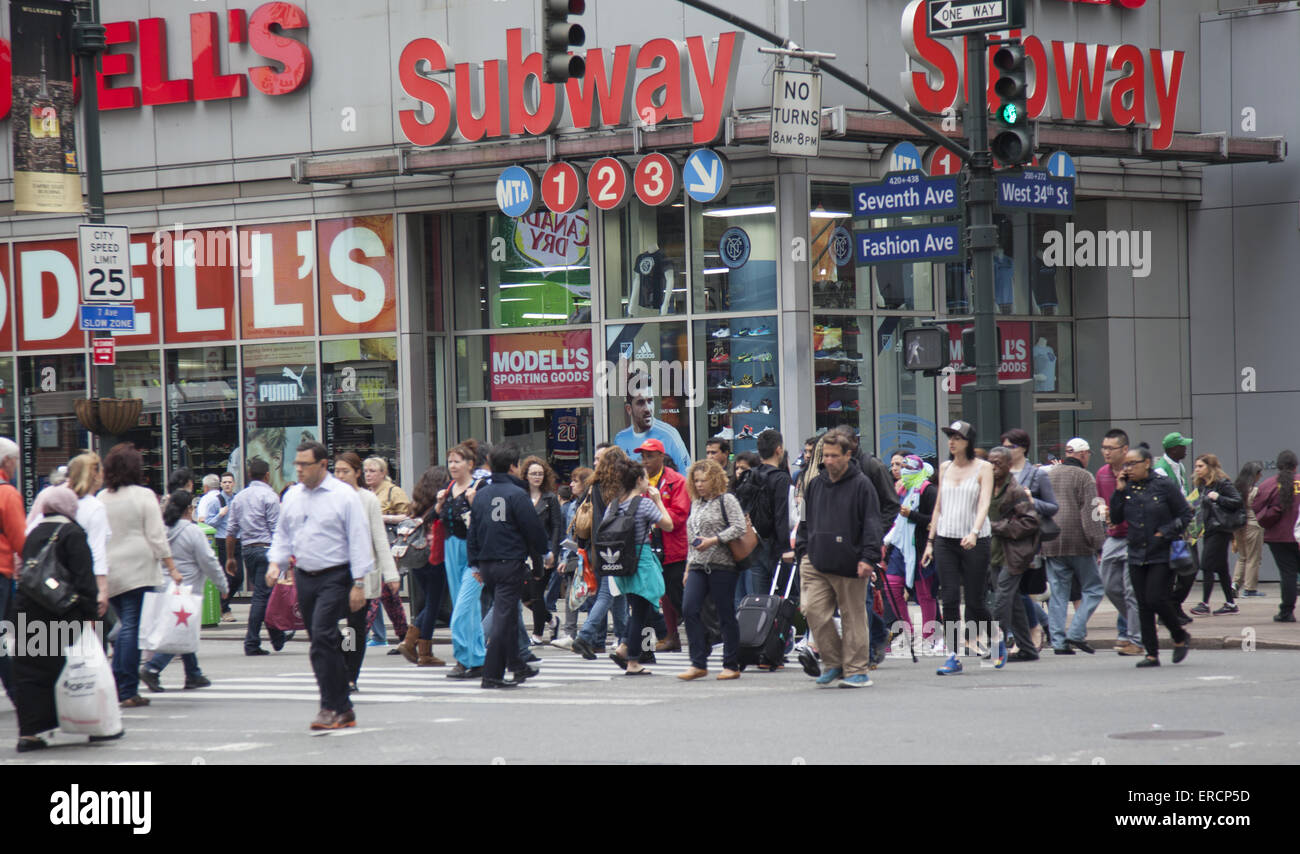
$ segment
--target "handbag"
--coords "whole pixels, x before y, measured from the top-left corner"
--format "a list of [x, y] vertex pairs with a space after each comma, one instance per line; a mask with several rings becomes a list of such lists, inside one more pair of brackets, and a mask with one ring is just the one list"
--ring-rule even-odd
[[1220, 506], [1219, 502], [1205, 498], [1202, 502], [1206, 508], [1207, 523], [1211, 523], [1215, 529], [1222, 532], [1231, 533], [1245, 526], [1247, 522], [1247, 512], [1244, 500], [1238, 509], [1230, 511]]
[[53, 532], [37, 554], [24, 560], [18, 582], [18, 589], [26, 598], [45, 610], [60, 616], [70, 612], [80, 601], [81, 597], [72, 583], [71, 573], [57, 556], [56, 545], [60, 535], [71, 522], [63, 516], [52, 517], [66, 522]]
[[1169, 565], [1180, 576], [1195, 575], [1196, 569], [1187, 542], [1181, 538], [1171, 542]]
[[591, 539], [594, 510], [590, 492], [586, 497], [575, 512], [571, 525], [571, 533], [576, 539], [587, 540]]
[[[757, 535], [748, 516], [745, 516], [745, 531], [740, 537], [726, 543], [738, 570], [747, 569], [750, 557], [758, 545]], [[725, 523], [727, 528], [731, 527], [724, 496], [719, 496]]]
[[[1040, 542], [1047, 542], [1057, 539], [1061, 533], [1061, 528], [1053, 517], [1039, 513], [1038, 532]], [[1035, 467], [1032, 483], [1036, 486], [1040, 476], [1045, 476], [1044, 470], [1040, 467]], [[1033, 492], [1031, 488], [1030, 493], [1032, 498]]]
[[298, 601], [295, 583], [290, 579], [280, 578], [274, 586], [267, 606], [265, 621], [269, 627], [282, 631], [294, 631], [306, 628]]
[[407, 519], [397, 525], [395, 538], [390, 547], [391, 553], [399, 570], [403, 572], [423, 566], [429, 562], [430, 548], [428, 534], [428, 523], [434, 511], [430, 511], [422, 517]]

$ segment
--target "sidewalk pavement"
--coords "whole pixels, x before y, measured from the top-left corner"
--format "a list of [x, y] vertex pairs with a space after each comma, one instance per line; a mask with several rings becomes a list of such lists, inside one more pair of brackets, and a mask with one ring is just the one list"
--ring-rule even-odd
[[[1238, 597], [1236, 602], [1240, 609], [1238, 614], [1218, 616], [1193, 616], [1195, 621], [1185, 627], [1192, 637], [1192, 649], [1240, 649], [1244, 642], [1253, 644], [1255, 649], [1282, 650], [1300, 650], [1300, 623], [1277, 623], [1271, 618], [1278, 612], [1280, 585], [1276, 582], [1261, 582], [1259, 589], [1265, 597]], [[1089, 621], [1087, 639], [1095, 648], [1114, 648], [1117, 637], [1116, 624], [1117, 612], [1108, 599], [1104, 599]], [[1201, 583], [1199, 579], [1183, 606], [1188, 613], [1200, 601]], [[1211, 611], [1224, 604], [1222, 589], [1216, 585], [1210, 603]], [[1168, 633], [1164, 626], [1156, 622], [1163, 644], [1167, 642]]]

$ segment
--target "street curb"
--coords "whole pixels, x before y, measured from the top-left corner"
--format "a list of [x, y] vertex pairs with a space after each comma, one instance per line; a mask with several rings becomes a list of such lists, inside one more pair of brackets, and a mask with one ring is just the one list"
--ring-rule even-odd
[[[1220, 638], [1214, 637], [1191, 637], [1191, 649], [1213, 650], [1230, 649], [1241, 649], [1244, 639], [1239, 635], [1232, 635]], [[1300, 642], [1268, 640], [1257, 640], [1252, 647], [1256, 650], [1300, 650]], [[1116, 640], [1096, 640], [1089, 643], [1095, 648], [1111, 650], [1115, 648]]]

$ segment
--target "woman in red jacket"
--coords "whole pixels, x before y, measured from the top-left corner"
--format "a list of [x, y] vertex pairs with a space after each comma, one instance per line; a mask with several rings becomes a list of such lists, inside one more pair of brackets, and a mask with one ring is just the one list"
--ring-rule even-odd
[[1296, 622], [1294, 613], [1297, 596], [1297, 576], [1300, 572], [1300, 548], [1297, 544], [1295, 530], [1300, 502], [1296, 499], [1300, 488], [1296, 475], [1298, 461], [1296, 453], [1285, 449], [1277, 457], [1278, 474], [1261, 482], [1253, 507], [1259, 524], [1264, 530], [1264, 537], [1277, 565], [1281, 582], [1281, 601], [1279, 611], [1273, 618], [1275, 622]]

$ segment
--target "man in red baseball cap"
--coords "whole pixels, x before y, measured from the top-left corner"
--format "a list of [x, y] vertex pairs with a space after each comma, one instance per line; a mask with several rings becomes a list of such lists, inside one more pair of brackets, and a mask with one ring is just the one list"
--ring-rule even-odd
[[651, 544], [658, 554], [663, 568], [666, 589], [664, 615], [666, 632], [661, 635], [654, 651], [680, 651], [681, 645], [677, 629], [678, 616], [682, 613], [683, 581], [687, 556], [686, 521], [690, 511], [690, 502], [685, 475], [665, 466], [666, 453], [664, 444], [659, 439], [647, 439], [635, 449], [645, 467], [650, 484], [658, 488], [673, 523], [673, 530], [666, 533], [656, 527]]

